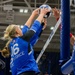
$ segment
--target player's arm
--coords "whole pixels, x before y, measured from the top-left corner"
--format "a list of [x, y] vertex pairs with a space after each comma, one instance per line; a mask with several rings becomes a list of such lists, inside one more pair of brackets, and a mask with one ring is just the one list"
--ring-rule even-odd
[[24, 34], [28, 31], [32, 24], [32, 23], [37, 15], [38, 15], [39, 8], [38, 8], [34, 10], [29, 18], [22, 29], [22, 33]]
[[44, 15], [48, 12], [50, 11], [47, 9], [41, 9], [41, 11], [38, 17], [34, 22], [29, 31], [28, 31], [21, 37], [24, 39], [28, 41], [30, 41], [30, 40], [33, 36], [38, 30], [40, 28]]
[[29, 18], [25, 24], [27, 26], [30, 28], [32, 24], [32, 23], [37, 15], [38, 15], [39, 8], [38, 8], [34, 10]]
[[70, 41], [71, 45], [74, 45], [75, 39], [74, 35], [71, 33], [70, 34]]
[[[58, 21], [58, 20], [60, 16], [60, 11], [58, 9], [54, 8], [53, 11], [53, 13], [57, 21]], [[70, 35], [70, 41], [71, 45], [74, 45], [75, 38], [73, 34], [71, 32]], [[61, 23], [59, 27], [60, 29], [61, 31]]]
[[40, 37], [43, 31], [43, 22], [40, 27], [36, 33], [35, 34], [30, 41], [31, 45], [34, 46], [36, 44]]
[[43, 18], [43, 19], [42, 23], [40, 27], [36, 33], [30, 41], [31, 45], [34, 46], [36, 44], [40, 37], [45, 28], [46, 28], [47, 24], [47, 19]]

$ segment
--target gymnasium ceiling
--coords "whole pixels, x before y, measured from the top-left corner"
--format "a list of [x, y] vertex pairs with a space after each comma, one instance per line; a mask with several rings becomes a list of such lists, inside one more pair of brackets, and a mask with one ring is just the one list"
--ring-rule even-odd
[[[8, 25], [13, 23], [22, 26], [20, 25], [24, 25], [24, 24], [27, 20], [29, 16], [30, 16], [32, 11], [36, 8], [43, 4], [45, 4], [45, 3], [49, 5], [53, 8], [55, 7], [59, 9], [60, 9], [61, 4], [60, 1], [61, 0], [0, 0], [0, 38], [4, 37], [3, 36], [3, 32]], [[47, 27], [44, 31], [38, 42], [35, 46], [36, 51], [37, 50], [41, 50], [43, 47], [52, 30], [49, 29], [53, 26], [55, 26], [56, 22], [56, 20], [53, 15], [49, 18], [48, 19], [48, 23]], [[60, 47], [60, 30], [58, 29], [55, 34], [48, 47], [47, 46], [47, 51], [57, 51], [55, 52], [59, 51]], [[75, 6], [73, 5], [72, 4], [70, 8], [71, 14], [71, 31], [74, 35], [75, 33]], [[4, 44], [4, 43], [1, 39], [0, 41], [0, 48], [2, 48]], [[25, 10], [28, 10], [28, 13], [24, 13], [24, 9]], [[23, 12], [19, 12], [21, 9]], [[73, 3], [73, 0], [69, 0], [72, 1]], [[71, 48], [72, 50], [72, 45]]]

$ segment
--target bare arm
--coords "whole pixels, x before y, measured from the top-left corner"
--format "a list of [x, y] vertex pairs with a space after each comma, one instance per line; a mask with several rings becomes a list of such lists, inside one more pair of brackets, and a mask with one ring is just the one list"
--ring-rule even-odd
[[[56, 20], [58, 20], [60, 16], [60, 11], [58, 9], [54, 8], [53, 11], [54, 17], [55, 15]], [[73, 34], [71, 32], [70, 35], [70, 44], [73, 45], [74, 45], [75, 38]], [[60, 27], [60, 29], [61, 29], [61, 28]]]
[[29, 18], [25, 24], [26, 25], [30, 28], [34, 19], [38, 14], [39, 8], [38, 8], [34, 10]]
[[24, 34], [22, 38], [26, 40], [26, 38], [28, 42], [32, 36], [37, 32], [42, 22], [44, 15], [48, 12], [50, 11], [47, 9], [41, 9], [41, 10], [40, 14], [34, 22], [30, 29], [26, 34], [25, 32], [25, 36]]
[[71, 45], [74, 45], [75, 38], [74, 35], [73, 36], [71, 32], [70, 34], [70, 41]]
[[37, 20], [41, 23], [43, 21], [44, 15], [48, 12], [50, 12], [50, 10], [46, 9], [41, 9], [40, 14], [36, 20]]
[[54, 17], [57, 19], [59, 19], [60, 15], [60, 9], [59, 11], [56, 7], [52, 9]]

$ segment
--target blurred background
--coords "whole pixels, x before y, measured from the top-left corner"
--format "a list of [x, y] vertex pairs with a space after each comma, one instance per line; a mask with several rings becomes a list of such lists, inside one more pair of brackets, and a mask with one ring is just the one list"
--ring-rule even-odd
[[[55, 8], [61, 9], [61, 0], [0, 0], [0, 48], [1, 50], [4, 46], [5, 44], [6, 43], [2, 41], [3, 36], [5, 28], [10, 24], [16, 24], [20, 27], [23, 28], [23, 26], [31, 14], [33, 10], [37, 8], [41, 5], [43, 4], [47, 4], [51, 6], [52, 8], [57, 7]], [[47, 48], [40, 61], [39, 64], [38, 64], [41, 71], [41, 74], [46, 75], [47, 75], [46, 73], [54, 75], [60, 75], [59, 66], [58, 67], [59, 63], [59, 58], [60, 54], [59, 56], [60, 48], [60, 29], [58, 29], [55, 34], [53, 38]], [[45, 29], [38, 42], [35, 46], [34, 48], [35, 52], [35, 60], [43, 47], [46, 41], [54, 27], [57, 21], [56, 20], [54, 16], [52, 14], [51, 17], [48, 18], [47, 22], [48, 24], [46, 29]], [[75, 6], [74, 2], [75, 4], [74, 0], [70, 0], [70, 28], [71, 34], [72, 32], [75, 36]], [[5, 61], [6, 65], [5, 69], [4, 70], [5, 73], [2, 74], [6, 75], [11, 75], [11, 72], [9, 66], [10, 58], [4, 59], [0, 54], [0, 58]], [[70, 48], [71, 52], [72, 50], [72, 45]]]

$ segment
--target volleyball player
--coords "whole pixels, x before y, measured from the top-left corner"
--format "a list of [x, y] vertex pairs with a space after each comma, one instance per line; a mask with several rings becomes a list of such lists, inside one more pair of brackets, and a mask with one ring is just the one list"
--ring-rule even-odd
[[[54, 8], [53, 11], [54, 17], [55, 15], [56, 20], [58, 20], [60, 16], [60, 10], [59, 10], [56, 8]], [[70, 34], [70, 41], [71, 45], [74, 45], [75, 39], [74, 35], [71, 33]], [[61, 30], [61, 26], [60, 24], [60, 28]]]
[[[33, 12], [32, 14], [26, 23], [22, 31], [21, 30], [17, 25], [9, 25], [6, 29], [4, 37], [8, 39], [10, 39], [10, 41], [9, 41], [1, 52], [4, 57], [9, 57], [7, 56], [11, 55], [10, 66], [12, 74], [13, 75], [34, 75], [39, 72], [39, 71], [38, 67], [34, 58], [34, 57], [33, 53], [34, 55], [33, 46], [31, 46], [35, 44], [33, 42], [36, 32], [37, 34], [36, 38], [38, 38], [39, 35], [41, 31], [43, 26], [42, 25], [43, 18], [48, 11], [49, 13], [49, 10], [47, 9], [41, 9], [41, 11], [39, 15], [35, 21], [34, 22], [32, 26], [31, 25], [33, 19], [37, 14], [38, 13]], [[31, 29], [30, 27], [31, 26]]]

